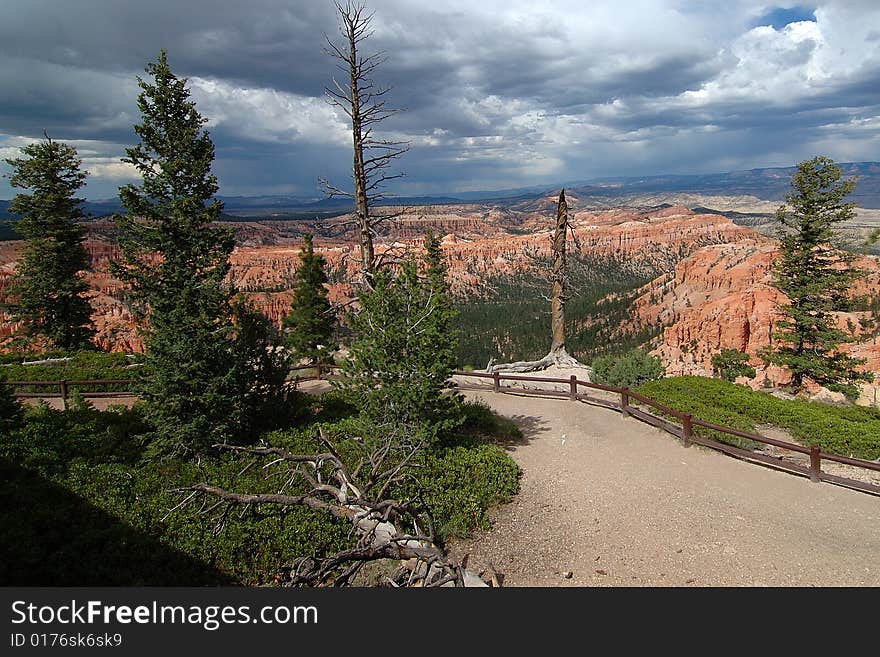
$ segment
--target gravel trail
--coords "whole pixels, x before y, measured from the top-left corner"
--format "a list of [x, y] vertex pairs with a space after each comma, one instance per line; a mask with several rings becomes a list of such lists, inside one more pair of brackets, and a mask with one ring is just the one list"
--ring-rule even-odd
[[469, 568], [480, 570], [490, 563], [504, 576], [504, 586], [880, 586], [880, 498], [750, 464], [696, 446], [686, 449], [670, 435], [633, 419], [588, 404], [469, 390], [465, 397], [482, 400], [500, 414], [512, 418], [524, 432], [524, 441], [507, 447], [523, 471], [522, 490], [512, 503], [495, 509], [492, 529], [449, 546], [453, 558], [470, 554]]

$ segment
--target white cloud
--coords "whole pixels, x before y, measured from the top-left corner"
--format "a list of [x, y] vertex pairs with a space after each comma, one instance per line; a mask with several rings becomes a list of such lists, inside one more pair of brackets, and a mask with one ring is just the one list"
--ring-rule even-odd
[[329, 143], [339, 145], [349, 145], [351, 138], [349, 129], [338, 113], [324, 99], [287, 93], [268, 88], [245, 88], [222, 80], [193, 77], [188, 80], [201, 114], [209, 119], [208, 127], [220, 126], [233, 135], [261, 141], [288, 143]]

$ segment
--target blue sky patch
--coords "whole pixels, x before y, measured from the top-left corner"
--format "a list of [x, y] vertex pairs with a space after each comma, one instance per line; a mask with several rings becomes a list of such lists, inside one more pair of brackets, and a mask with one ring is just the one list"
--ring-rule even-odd
[[780, 30], [790, 23], [804, 21], [816, 22], [814, 10], [806, 7], [795, 6], [790, 8], [777, 7], [759, 17], [753, 24], [753, 27], [767, 25], [771, 25], [775, 30]]

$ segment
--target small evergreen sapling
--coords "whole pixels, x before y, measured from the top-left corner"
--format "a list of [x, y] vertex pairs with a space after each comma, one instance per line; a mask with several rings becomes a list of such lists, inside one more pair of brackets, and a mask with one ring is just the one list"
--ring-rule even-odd
[[304, 234], [300, 257], [300, 265], [296, 273], [293, 289], [294, 296], [290, 312], [283, 320], [282, 327], [286, 334], [285, 341], [295, 362], [304, 359], [310, 362], [327, 362], [331, 348], [330, 343], [333, 331], [333, 317], [325, 285], [328, 281], [325, 269], [324, 257], [314, 251], [312, 234]]
[[426, 242], [424, 276], [420, 276], [417, 263], [412, 259], [407, 260], [395, 275], [385, 268], [376, 273], [373, 290], [363, 289], [359, 296], [361, 311], [349, 320], [356, 337], [351, 346], [350, 358], [343, 366], [340, 386], [351, 394], [354, 402], [366, 417], [376, 423], [389, 423], [402, 428], [411, 435], [410, 439], [430, 444], [461, 422], [460, 400], [446, 391], [449, 379], [454, 371], [458, 336], [453, 324], [455, 313], [446, 289], [446, 272], [438, 239], [431, 235]]

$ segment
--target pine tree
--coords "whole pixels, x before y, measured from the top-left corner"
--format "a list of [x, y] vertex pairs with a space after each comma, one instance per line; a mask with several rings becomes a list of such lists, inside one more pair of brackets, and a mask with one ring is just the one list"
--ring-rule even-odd
[[711, 359], [711, 362], [714, 374], [727, 381], [734, 382], [738, 377], [742, 376], [753, 379], [756, 375], [756, 369], [749, 364], [749, 354], [730, 348], [725, 348], [714, 354]]
[[28, 334], [46, 336], [57, 348], [72, 350], [91, 347], [91, 339], [94, 332], [90, 320], [91, 308], [85, 296], [89, 286], [80, 273], [89, 268], [89, 258], [83, 246], [85, 228], [76, 221], [84, 217], [76, 193], [85, 183], [88, 173], [81, 170], [81, 161], [73, 147], [46, 137], [46, 141], [22, 147], [23, 158], [5, 160], [14, 168], [10, 181], [12, 186], [33, 190], [30, 194], [18, 194], [9, 205], [9, 212], [22, 215], [15, 227], [26, 240], [11, 291], [17, 302], [12, 315], [25, 323]]
[[321, 362], [327, 360], [333, 328], [333, 319], [325, 285], [328, 281], [325, 269], [324, 256], [315, 253], [311, 234], [304, 234], [300, 257], [300, 265], [296, 273], [293, 289], [294, 296], [290, 312], [283, 320], [282, 327], [286, 333], [286, 343], [294, 360], [306, 359], [311, 362]]
[[234, 242], [231, 231], [210, 226], [219, 216], [223, 205], [213, 197], [219, 187], [211, 169], [215, 149], [186, 86], [186, 80], [175, 77], [162, 50], [156, 62], [145, 67], [152, 81], [137, 78], [141, 91], [137, 100], [143, 121], [134, 127], [141, 143], [129, 149], [123, 161], [134, 165], [142, 177], [142, 184], [120, 187], [120, 199], [128, 214], [118, 218], [123, 257], [113, 270], [132, 287], [133, 296], [148, 315], [149, 326], [145, 329], [146, 365], [138, 394], [146, 401], [156, 432], [154, 448], [160, 451], [201, 451], [215, 442], [229, 439], [240, 425], [241, 409], [238, 399], [237, 369], [232, 348], [231, 288], [225, 281]]
[[349, 319], [356, 337], [351, 346], [350, 358], [343, 366], [340, 386], [352, 394], [353, 400], [367, 418], [376, 423], [386, 423], [402, 428], [410, 434], [410, 440], [431, 444], [459, 422], [458, 399], [444, 391], [454, 370], [458, 337], [453, 324], [455, 313], [446, 290], [446, 272], [437, 238], [427, 239], [424, 277], [419, 276], [418, 263], [411, 259], [404, 262], [396, 276], [386, 269], [376, 272], [373, 290], [363, 289], [359, 295], [361, 311]]
[[833, 312], [846, 309], [851, 302], [848, 296], [849, 284], [862, 273], [852, 267], [852, 257], [832, 246], [833, 226], [854, 217], [853, 204], [844, 202], [845, 197], [855, 188], [855, 180], [841, 180], [842, 171], [830, 158], [820, 156], [800, 163], [791, 180], [793, 192], [785, 198], [788, 206], [781, 206], [775, 217], [780, 225], [780, 255], [773, 268], [774, 286], [786, 295], [790, 303], [778, 309], [786, 317], [777, 323], [773, 337], [775, 350], [763, 356], [770, 362], [787, 367], [792, 373], [792, 386], [800, 389], [806, 377], [833, 390], [851, 391], [853, 382], [866, 379], [867, 375], [855, 371], [855, 367], [862, 362], [840, 351], [840, 345], [853, 341], [852, 337], [838, 328]]

